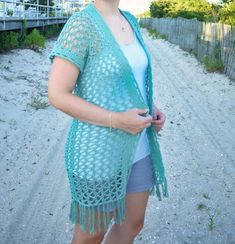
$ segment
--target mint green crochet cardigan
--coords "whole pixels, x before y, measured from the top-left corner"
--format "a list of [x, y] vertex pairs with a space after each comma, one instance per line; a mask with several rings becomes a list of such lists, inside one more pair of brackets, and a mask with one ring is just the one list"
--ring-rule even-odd
[[[120, 13], [125, 17], [135, 32], [148, 58], [148, 66], [146, 70], [146, 89], [148, 105], [144, 101], [130, 66], [113, 34], [100, 13], [91, 2], [82, 11], [73, 13], [66, 22], [49, 56], [52, 64], [55, 55], [68, 60], [78, 67], [80, 71], [73, 93], [94, 104], [109, 110], [120, 112], [133, 108], [148, 108], [150, 113], [153, 117], [153, 97], [152, 70], [150, 56], [143, 40], [137, 19], [130, 12], [119, 9]], [[69, 181], [72, 198], [70, 208], [69, 218], [72, 223], [80, 223], [82, 230], [92, 234], [101, 228], [101, 216], [103, 219], [104, 229], [107, 230], [111, 221], [110, 216], [105, 210], [109, 205], [117, 209], [114, 213], [114, 222], [121, 224], [125, 216], [125, 199], [127, 182], [138, 141], [141, 133], [134, 135], [123, 130], [115, 128], [110, 131], [109, 127], [96, 125], [73, 118], [68, 134], [65, 147], [65, 163]], [[168, 198], [167, 182], [156, 129], [153, 124], [147, 130], [154, 170], [155, 184], [149, 195], [157, 195], [158, 199], [162, 201], [162, 195]], [[97, 211], [98, 216], [95, 220], [95, 211]]]

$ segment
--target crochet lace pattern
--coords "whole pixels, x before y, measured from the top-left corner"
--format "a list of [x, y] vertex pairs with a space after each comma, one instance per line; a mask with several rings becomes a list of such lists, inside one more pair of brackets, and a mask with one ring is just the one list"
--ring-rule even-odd
[[[71, 124], [66, 141], [64, 158], [71, 191], [71, 201], [69, 217], [71, 223], [80, 223], [82, 230], [93, 234], [101, 229], [101, 210], [103, 214], [104, 229], [107, 230], [111, 222], [110, 215], [104, 210], [110, 205], [115, 208], [114, 215], [114, 222], [121, 224], [125, 216], [125, 199], [127, 182], [138, 141], [141, 133], [134, 135], [114, 127], [110, 133], [109, 127], [96, 125], [73, 118]], [[87, 101], [106, 109], [118, 112], [125, 111], [132, 108], [148, 108], [151, 115], [153, 115], [152, 84], [152, 70], [150, 57], [141, 34], [137, 19], [128, 11], [118, 10], [128, 20], [140, 41], [148, 57], [148, 67], [146, 73], [146, 89], [148, 104], [145, 103], [131, 69], [114, 36], [95, 6], [90, 3], [82, 11], [73, 13], [68, 19], [58, 37], [49, 57], [52, 63], [56, 55], [73, 63], [80, 71], [72, 94], [82, 97]], [[149, 195], [157, 195], [158, 199], [162, 201], [162, 195], [168, 198], [167, 182], [159, 143], [155, 126], [147, 127], [147, 133], [150, 145], [152, 162], [154, 166], [155, 184]], [[99, 215], [95, 222], [95, 210]]]

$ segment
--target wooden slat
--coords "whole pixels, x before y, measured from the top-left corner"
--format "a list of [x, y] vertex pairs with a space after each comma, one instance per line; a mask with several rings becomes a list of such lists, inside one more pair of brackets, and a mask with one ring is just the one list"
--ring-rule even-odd
[[196, 19], [186, 19], [181, 17], [175, 18], [171, 18], [141, 18], [139, 23], [156, 30], [160, 34], [166, 36], [169, 42], [179, 45], [183, 50], [196, 53], [199, 60], [202, 61], [205, 55], [208, 55], [211, 60], [215, 59], [220, 60], [224, 63], [224, 71], [227, 76], [234, 80], [235, 80], [235, 27], [231, 26], [221, 23], [208, 23], [199, 21]]

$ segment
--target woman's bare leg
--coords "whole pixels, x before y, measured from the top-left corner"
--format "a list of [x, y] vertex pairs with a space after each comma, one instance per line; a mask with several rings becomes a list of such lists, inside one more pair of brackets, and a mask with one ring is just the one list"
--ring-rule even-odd
[[133, 193], [127, 193], [126, 196], [126, 219], [123, 221], [121, 225], [117, 224], [113, 224], [112, 228], [110, 230], [107, 234], [104, 244], [132, 244], [135, 238], [142, 228], [143, 228], [144, 224], [145, 213], [149, 196], [149, 190], [146, 190], [148, 191]]
[[[80, 227], [79, 223], [75, 224], [74, 231], [73, 239], [71, 244], [101, 244], [102, 241], [106, 232], [105, 230], [104, 232], [103, 214], [102, 210], [100, 213], [101, 229], [101, 231], [96, 233], [96, 234], [91, 235], [90, 233], [82, 231]], [[97, 223], [97, 220], [98, 216], [97, 211], [95, 211], [95, 223]], [[113, 216], [113, 212], [111, 210], [109, 213], [110, 215], [110, 220]], [[97, 227], [96, 225], [95, 227]], [[78, 215], [79, 217], [79, 214]]]

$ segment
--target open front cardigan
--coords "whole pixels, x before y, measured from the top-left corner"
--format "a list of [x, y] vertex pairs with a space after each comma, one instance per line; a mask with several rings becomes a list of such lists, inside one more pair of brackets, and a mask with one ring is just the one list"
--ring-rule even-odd
[[[80, 71], [73, 93], [94, 104], [109, 110], [119, 112], [134, 108], [148, 108], [150, 113], [153, 117], [153, 105], [152, 70], [150, 56], [143, 40], [137, 19], [128, 11], [119, 10], [132, 27], [148, 58], [148, 66], [146, 70], [146, 85], [147, 103], [144, 101], [130, 66], [117, 41], [100, 13], [91, 2], [82, 11], [73, 13], [66, 22], [49, 56], [52, 64], [55, 55], [68, 60], [78, 67]], [[68, 175], [72, 197], [70, 208], [69, 218], [72, 223], [78, 223], [78, 216], [82, 230], [94, 233], [101, 228], [101, 217], [103, 218], [104, 228], [108, 229], [111, 219], [105, 208], [111, 204], [116, 210], [114, 214], [114, 223], [121, 223], [125, 216], [125, 204], [126, 186], [139, 138], [141, 133], [134, 135], [123, 130], [114, 128], [110, 131], [109, 127], [96, 125], [73, 118], [66, 141], [65, 150], [65, 163]], [[153, 162], [155, 179], [155, 184], [149, 195], [157, 195], [158, 199], [162, 201], [162, 195], [168, 198], [167, 182], [156, 129], [153, 124], [147, 128], [147, 135], [149, 140], [151, 152], [150, 154]], [[95, 210], [99, 214], [96, 222]]]

